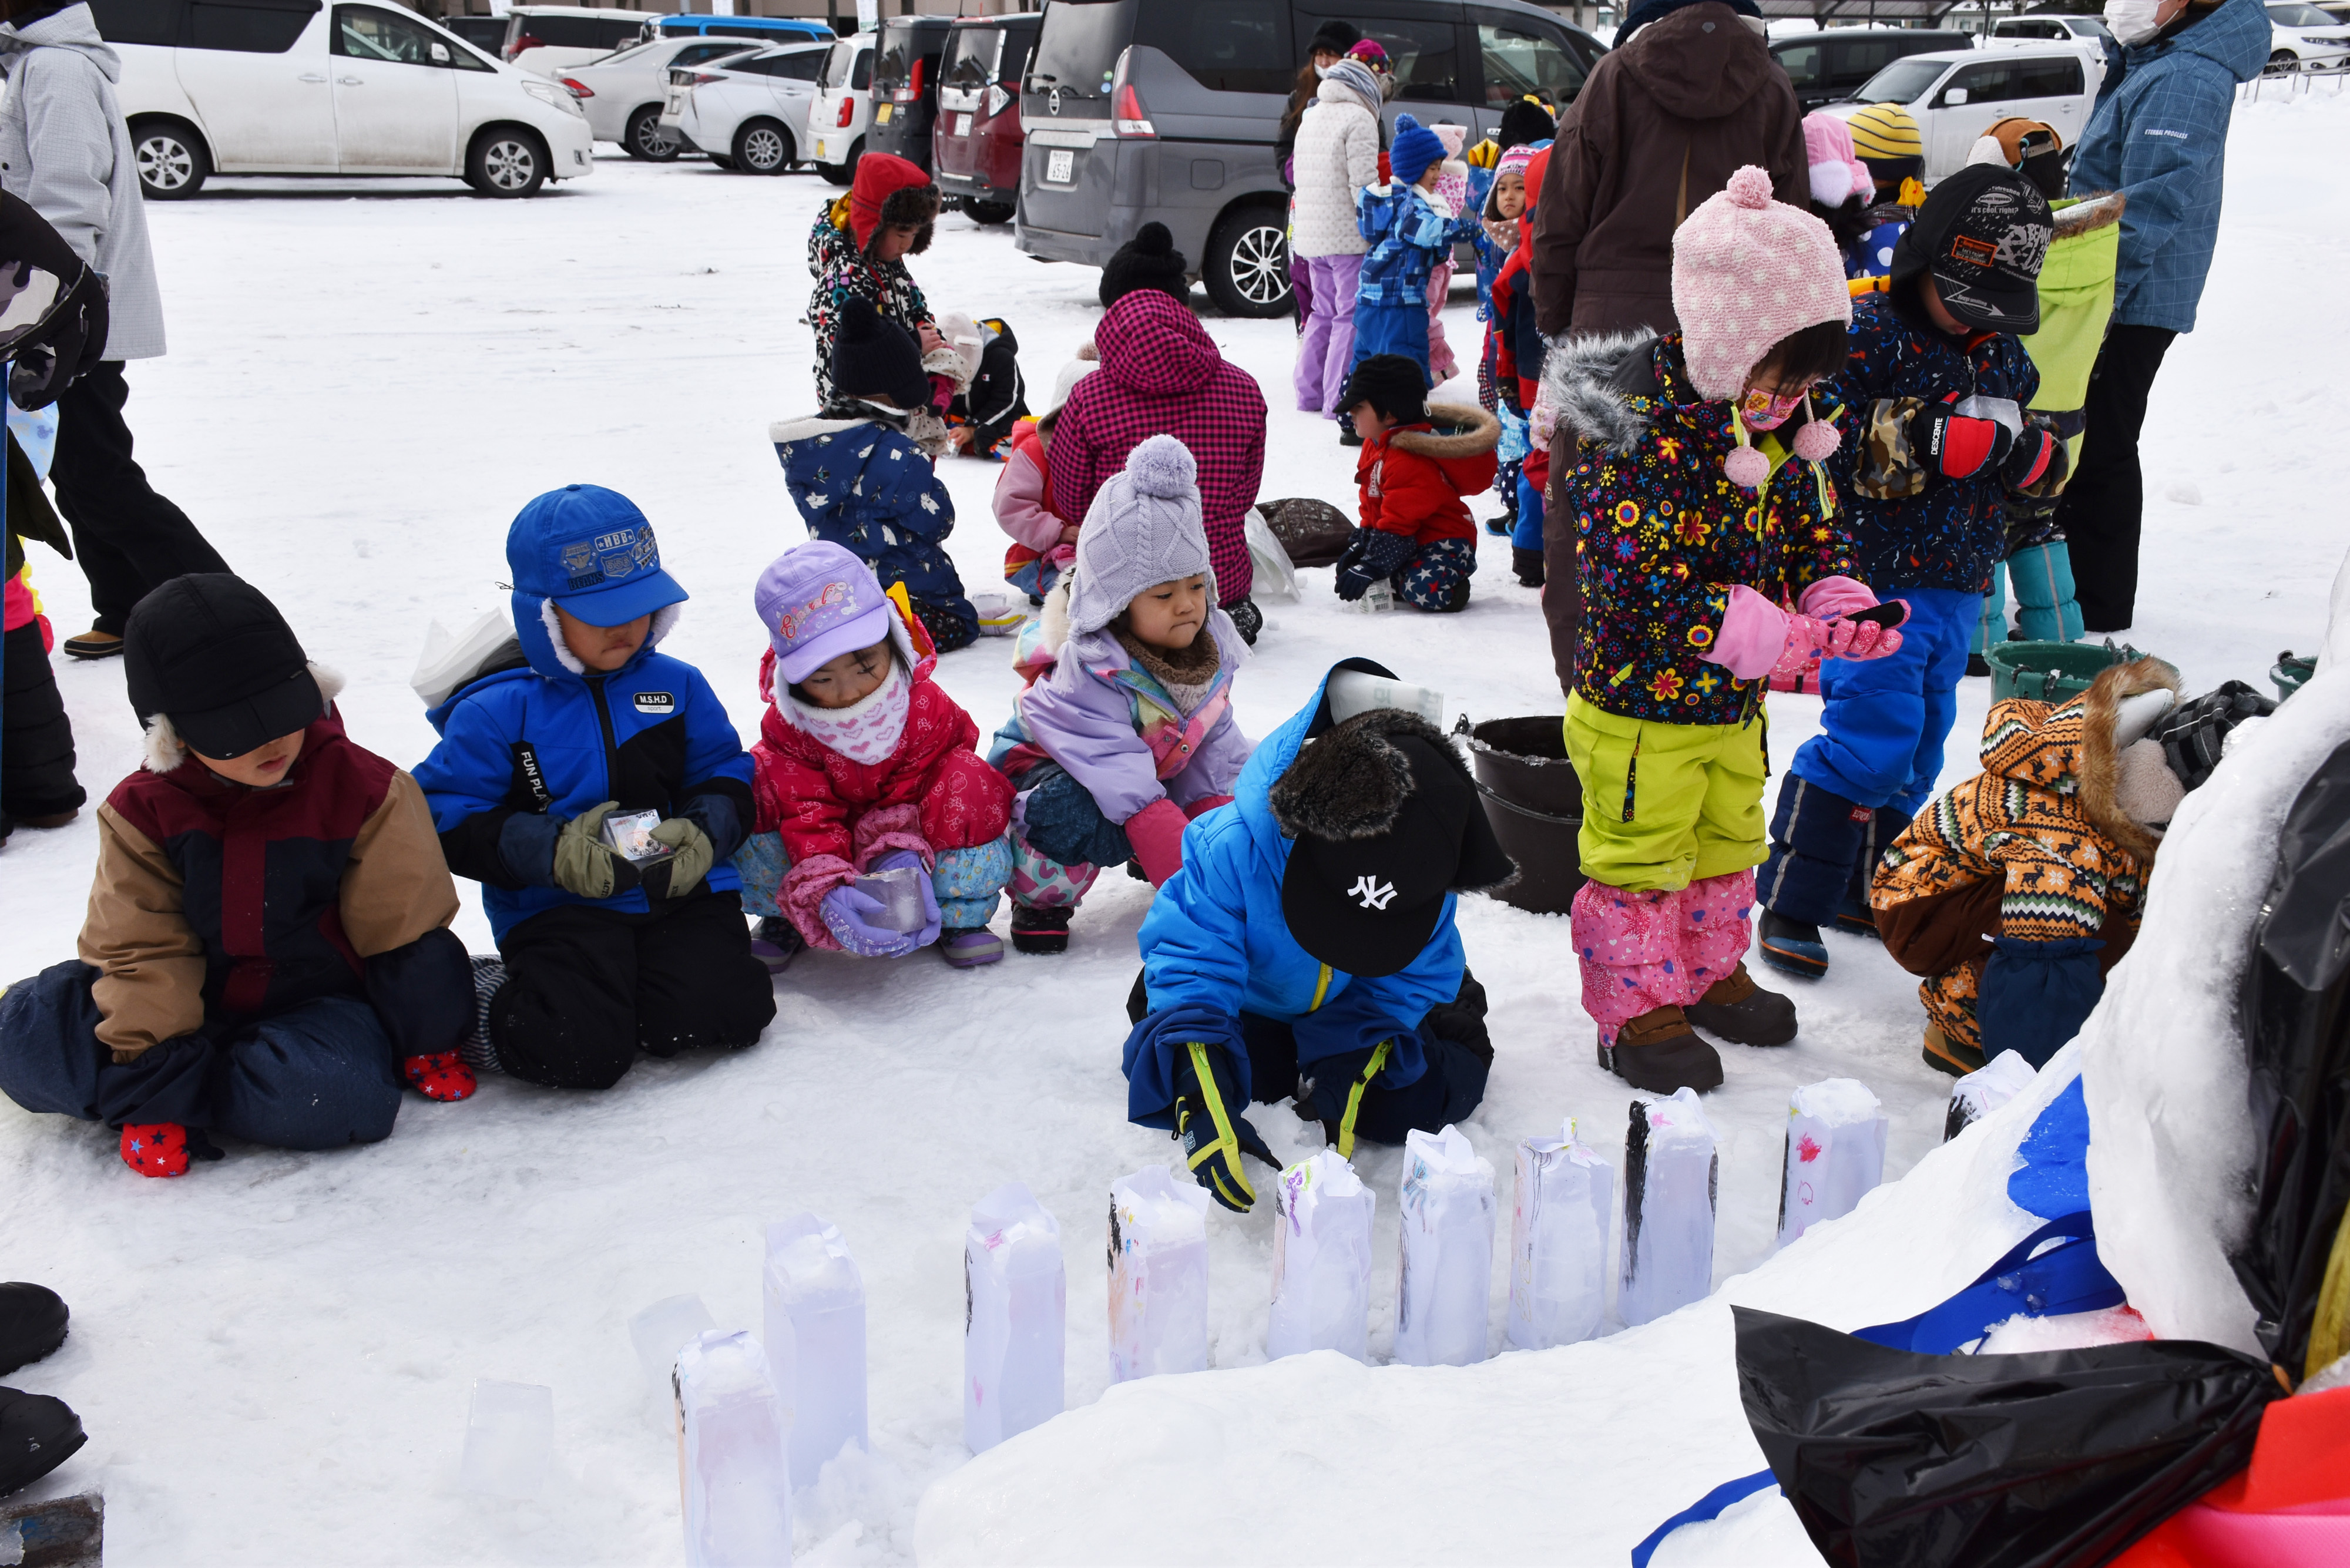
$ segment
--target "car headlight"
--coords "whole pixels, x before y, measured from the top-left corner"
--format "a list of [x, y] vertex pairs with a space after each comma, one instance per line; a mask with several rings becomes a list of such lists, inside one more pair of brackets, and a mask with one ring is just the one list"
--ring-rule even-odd
[[551, 106], [584, 119], [584, 111], [567, 91], [556, 83], [541, 78], [526, 76], [522, 82], [523, 88], [532, 96]]

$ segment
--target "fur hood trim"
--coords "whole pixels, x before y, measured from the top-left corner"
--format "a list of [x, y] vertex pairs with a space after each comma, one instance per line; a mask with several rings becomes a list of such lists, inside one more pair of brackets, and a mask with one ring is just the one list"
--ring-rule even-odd
[[1469, 767], [1443, 732], [1415, 713], [1395, 709], [1377, 709], [1355, 715], [1307, 742], [1268, 793], [1274, 821], [1292, 837], [1309, 836], [1332, 842], [1375, 837], [1390, 830], [1413, 785], [1409, 759], [1388, 741], [1391, 735], [1423, 739], [1469, 779]]
[[2054, 240], [2061, 242], [2117, 223], [2126, 208], [2126, 196], [2121, 192], [2103, 192], [2085, 197], [2054, 213]]
[[1389, 445], [1399, 451], [1438, 460], [1467, 458], [1496, 450], [1502, 429], [1496, 415], [1474, 405], [1432, 402], [1426, 406], [1431, 424], [1455, 427], [1454, 433], [1441, 435], [1433, 431], [1399, 431], [1389, 440]]
[[[568, 648], [565, 641], [552, 599], [541, 599], [540, 615], [554, 656], [567, 671], [584, 679], [588, 673], [586, 667]], [[653, 650], [676, 624], [681, 612], [681, 605], [670, 605], [652, 612], [650, 625], [641, 651]]]
[[[144, 770], [161, 775], [170, 774], [186, 763], [189, 754], [168, 714], [158, 713], [149, 722], [142, 736], [140, 765]], [[347, 682], [338, 670], [311, 660], [307, 666], [322, 696], [322, 712], [330, 711]]]
[[867, 261], [879, 262], [876, 247], [881, 235], [891, 227], [910, 226], [918, 229], [906, 254], [920, 254], [927, 251], [934, 236], [935, 220], [941, 208], [941, 193], [935, 184], [926, 183], [899, 187], [882, 200], [879, 219], [861, 251]]
[[2103, 670], [2082, 698], [2083, 713], [2080, 773], [2080, 801], [2085, 816], [2102, 833], [2146, 864], [2154, 860], [2161, 835], [2132, 820], [2117, 803], [2120, 770], [2116, 732], [2122, 700], [2148, 691], [2166, 691], [2175, 703], [2180, 696], [2179, 674], [2161, 659], [2143, 658]]
[[1628, 360], [1648, 352], [1659, 336], [1645, 328], [1627, 332], [1562, 337], [1549, 340], [1542, 379], [1543, 397], [1558, 413], [1562, 432], [1572, 432], [1568, 452], [1575, 440], [1596, 441], [1616, 456], [1628, 455], [1649, 429], [1650, 416], [1632, 408], [1613, 383]]

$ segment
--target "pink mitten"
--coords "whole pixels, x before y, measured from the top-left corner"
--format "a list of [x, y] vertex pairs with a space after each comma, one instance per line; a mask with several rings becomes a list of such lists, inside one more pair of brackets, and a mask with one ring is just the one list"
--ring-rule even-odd
[[1189, 821], [1181, 808], [1164, 796], [1129, 817], [1123, 826], [1131, 849], [1154, 888], [1160, 887], [1182, 866], [1181, 837]]
[[1731, 587], [1721, 626], [1702, 659], [1723, 667], [1741, 680], [1752, 680], [1769, 673], [1782, 659], [1783, 650], [1792, 646], [1787, 613], [1754, 590], [1742, 585]]
[[1874, 607], [1880, 602], [1867, 586], [1847, 576], [1831, 576], [1817, 580], [1805, 588], [1797, 600], [1797, 607], [1802, 613], [1825, 620]]

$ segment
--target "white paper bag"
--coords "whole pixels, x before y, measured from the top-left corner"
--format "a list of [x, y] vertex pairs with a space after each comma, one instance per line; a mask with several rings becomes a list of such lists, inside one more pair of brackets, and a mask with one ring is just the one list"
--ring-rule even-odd
[[1109, 1351], [1113, 1383], [1163, 1373], [1205, 1370], [1207, 1364], [1207, 1252], [1204, 1224], [1209, 1195], [1187, 1175], [1152, 1165], [1112, 1183], [1109, 1221]]
[[860, 1274], [837, 1228], [807, 1212], [766, 1227], [767, 1252], [764, 1283], [764, 1325], [766, 1353], [777, 1387], [791, 1407], [790, 1456], [793, 1485], [813, 1485], [824, 1465], [852, 1443], [862, 1448], [868, 1438], [866, 1311]]
[[1326, 1149], [1282, 1171], [1277, 1184], [1273, 1295], [1268, 1322], [1266, 1353], [1269, 1359], [1320, 1349], [1336, 1349], [1360, 1362], [1367, 1362], [1367, 1326], [1375, 1194], [1360, 1181], [1351, 1166], [1332, 1150]]
[[746, 1332], [712, 1330], [687, 1345], [678, 1356], [674, 1382], [686, 1562], [689, 1568], [787, 1568], [792, 1555], [791, 1487], [786, 1446], [791, 1412], [776, 1388], [759, 1341]]
[[1716, 1137], [1694, 1090], [1684, 1087], [1669, 1098], [1631, 1101], [1625, 1158], [1625, 1221], [1617, 1312], [1627, 1327], [1646, 1323], [1709, 1294], [1713, 1254], [1718, 1171]]
[[1434, 1136], [1416, 1129], [1408, 1133], [1400, 1189], [1399, 1268], [1395, 1358], [1405, 1365], [1469, 1365], [1486, 1359], [1496, 1210], [1493, 1170], [1456, 1127], [1449, 1126]]
[[1838, 1078], [1800, 1087], [1792, 1094], [1783, 1161], [1777, 1244], [1783, 1247], [1801, 1238], [1809, 1229], [1850, 1213], [1863, 1196], [1881, 1183], [1887, 1124], [1877, 1096], [1856, 1079]]
[[1538, 1349], [1578, 1342], [1596, 1334], [1605, 1314], [1608, 1238], [1614, 1172], [1608, 1162], [1579, 1139], [1575, 1120], [1569, 1117], [1559, 1138], [1526, 1138], [1518, 1145], [1511, 1240], [1511, 1289], [1507, 1322], [1509, 1342], [1522, 1348]]
[[1024, 1184], [1013, 1183], [998, 1189], [974, 1207], [965, 1240], [966, 1304], [964, 1434], [966, 1445], [977, 1454], [1060, 1413], [1065, 1404], [1066, 1282], [1057, 1223]]

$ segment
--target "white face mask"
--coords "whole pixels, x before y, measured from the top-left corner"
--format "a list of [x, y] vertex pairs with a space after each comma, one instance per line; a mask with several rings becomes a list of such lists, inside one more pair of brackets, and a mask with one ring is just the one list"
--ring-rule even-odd
[[2134, 47], [2150, 41], [2161, 30], [2158, 16], [2163, 0], [2105, 0], [2104, 19], [2117, 41], [2126, 47]]

